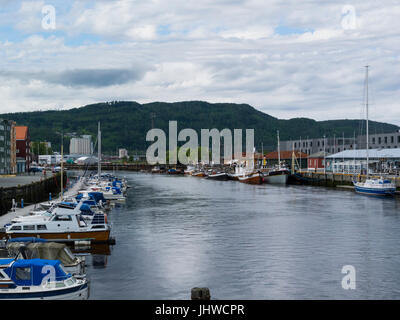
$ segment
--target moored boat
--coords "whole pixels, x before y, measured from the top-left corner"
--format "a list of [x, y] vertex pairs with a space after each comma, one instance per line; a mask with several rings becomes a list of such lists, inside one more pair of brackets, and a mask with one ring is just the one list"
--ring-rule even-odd
[[366, 104], [366, 176], [366, 182], [359, 182], [353, 181], [354, 186], [357, 193], [372, 195], [384, 196], [389, 195], [394, 195], [396, 190], [396, 185], [391, 180], [387, 179], [380, 178], [380, 179], [369, 178], [369, 125], [368, 110], [369, 106], [368, 97], [368, 70], [369, 66], [366, 66], [365, 84]]
[[196, 171], [191, 174], [191, 175], [195, 177], [205, 177], [206, 175], [204, 171]]
[[290, 171], [286, 169], [284, 169], [280, 168], [282, 169], [273, 170], [264, 175], [264, 181], [265, 183], [274, 184], [287, 184], [288, 179], [290, 175]]
[[45, 299], [56, 300], [84, 300], [89, 298], [89, 289], [88, 282], [85, 278], [81, 279], [77, 279], [70, 274], [65, 272], [59, 260], [27, 259], [22, 259], [18, 260], [12, 259], [0, 259], [0, 299], [13, 300], [41, 300]]
[[239, 182], [240, 182], [248, 184], [262, 184], [263, 182], [263, 178], [261, 173], [257, 172], [246, 176], [243, 176], [238, 178]]
[[207, 179], [222, 181], [226, 181], [229, 180], [229, 177], [227, 173], [223, 172], [219, 172], [217, 173], [212, 173], [208, 175], [207, 174]]
[[59, 207], [55, 208], [52, 216], [47, 220], [22, 220], [7, 226], [5, 232], [7, 238], [32, 237], [36, 237], [46, 239], [54, 239], [59, 240], [66, 239], [70, 240], [85, 239], [89, 239], [95, 242], [105, 242], [109, 241], [111, 228], [108, 224], [106, 214], [102, 213], [95, 213], [91, 221], [89, 222], [84, 220], [80, 212], [82, 201], [73, 210]]
[[355, 191], [358, 193], [370, 195], [385, 196], [391, 196], [395, 194], [396, 190], [396, 185], [389, 180], [380, 178], [381, 179], [368, 179], [364, 182], [356, 182], [354, 183]]

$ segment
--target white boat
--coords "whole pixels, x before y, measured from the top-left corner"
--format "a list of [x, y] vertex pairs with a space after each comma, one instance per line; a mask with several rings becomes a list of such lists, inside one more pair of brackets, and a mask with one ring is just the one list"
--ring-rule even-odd
[[264, 176], [264, 181], [265, 183], [274, 184], [287, 184], [287, 183], [290, 173], [291, 172], [286, 169], [282, 168], [279, 169], [270, 171], [265, 175]]
[[366, 66], [366, 74], [365, 78], [366, 94], [366, 172], [367, 176], [365, 182], [353, 182], [356, 192], [361, 194], [372, 195], [384, 196], [389, 195], [394, 195], [396, 190], [396, 186], [391, 180], [387, 179], [373, 179], [369, 178], [369, 119], [368, 114], [369, 116], [368, 107], [369, 109], [368, 94], [368, 70], [369, 66]]
[[277, 131], [278, 151], [278, 167], [274, 169], [269, 171], [268, 173], [264, 175], [264, 182], [271, 184], [287, 184], [288, 179], [290, 175], [290, 171], [284, 167], [282, 167], [280, 156], [280, 146], [279, 131]]
[[396, 191], [396, 185], [389, 180], [388, 180], [382, 178], [378, 179], [368, 179], [364, 182], [358, 182], [354, 183], [356, 192], [369, 195], [380, 195], [378, 196], [394, 195]]
[[7, 238], [34, 237], [46, 239], [54, 239], [59, 240], [64, 239], [73, 240], [90, 239], [95, 242], [105, 242], [109, 241], [111, 228], [108, 224], [106, 214], [102, 213], [96, 213], [90, 222], [85, 221], [82, 216], [80, 210], [82, 203], [81, 201], [75, 209], [69, 209], [58, 207], [54, 209], [53, 214], [50, 219], [42, 220], [22, 220], [6, 226], [5, 231]]
[[81, 279], [77, 279], [65, 271], [59, 260], [28, 259], [26, 260], [22, 259], [18, 260], [12, 259], [0, 259], [0, 299], [10, 300], [86, 300], [89, 296], [89, 287], [88, 282], [85, 278]]

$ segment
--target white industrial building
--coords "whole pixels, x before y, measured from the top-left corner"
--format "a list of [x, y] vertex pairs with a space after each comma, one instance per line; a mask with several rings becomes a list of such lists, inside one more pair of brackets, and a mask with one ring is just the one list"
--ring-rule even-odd
[[89, 155], [91, 155], [93, 151], [93, 145], [92, 140], [90, 135], [84, 135], [79, 138], [77, 137], [72, 138], [70, 142], [70, 154]]
[[[326, 157], [326, 170], [335, 173], [357, 174], [362, 172], [366, 172], [367, 166], [367, 153], [365, 148], [360, 150], [346, 150]], [[400, 149], [394, 148], [392, 149], [368, 149], [369, 161], [369, 169], [370, 173], [400, 173]]]
[[128, 151], [126, 149], [120, 148], [119, 151], [119, 158], [121, 159], [126, 157], [127, 159], [128, 155]]

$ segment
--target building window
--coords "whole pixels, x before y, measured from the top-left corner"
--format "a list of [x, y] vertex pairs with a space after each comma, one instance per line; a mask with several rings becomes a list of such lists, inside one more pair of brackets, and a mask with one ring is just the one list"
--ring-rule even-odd
[[388, 141], [387, 137], [384, 137], [385, 144], [387, 144]]
[[394, 136], [391, 136], [391, 143], [394, 143]]
[[378, 143], [381, 144], [382, 141], [380, 136], [378, 139]]
[[375, 144], [375, 140], [376, 141], [374, 136], [372, 139], [372, 143]]

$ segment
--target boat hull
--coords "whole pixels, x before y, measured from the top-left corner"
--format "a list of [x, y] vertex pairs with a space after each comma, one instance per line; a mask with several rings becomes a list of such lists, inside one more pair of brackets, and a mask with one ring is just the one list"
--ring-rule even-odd
[[396, 190], [394, 188], [380, 189], [371, 188], [358, 186], [355, 186], [355, 190], [357, 193], [369, 195], [382, 196], [392, 196], [394, 195]]
[[229, 176], [225, 173], [221, 174], [209, 175], [208, 174], [207, 179], [221, 181], [225, 181], [229, 180]]
[[289, 176], [288, 174], [280, 174], [276, 175], [268, 175], [264, 177], [264, 181], [267, 183], [272, 184], [287, 184], [287, 183]]
[[103, 230], [105, 231], [87, 232], [76, 232], [54, 233], [22, 233], [24, 232], [19, 233], [13, 232], [15, 233], [6, 233], [6, 238], [34, 237], [51, 240], [67, 240], [90, 239], [96, 242], [107, 242], [110, 237], [110, 230]]
[[20, 292], [0, 292], [0, 300], [87, 300], [89, 297], [89, 286], [87, 282], [85, 284], [79, 285], [71, 288], [67, 288], [52, 290], [40, 291]]
[[263, 182], [263, 177], [259, 174], [255, 174], [250, 176], [244, 177], [239, 177], [239, 182], [243, 183], [256, 185], [264, 183]]
[[192, 173], [192, 176], [197, 177], [205, 177], [206, 176], [204, 172], [198, 172], [196, 173]]

